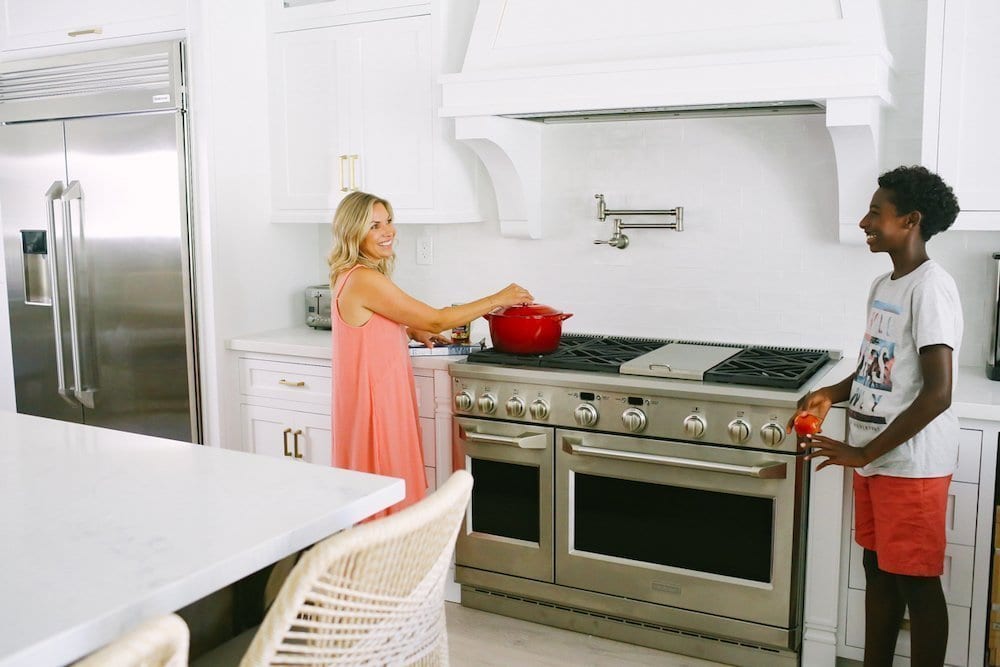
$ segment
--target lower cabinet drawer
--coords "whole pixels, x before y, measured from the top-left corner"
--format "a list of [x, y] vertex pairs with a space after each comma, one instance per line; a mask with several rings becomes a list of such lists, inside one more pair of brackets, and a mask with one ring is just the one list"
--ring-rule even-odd
[[[946, 665], [957, 667], [966, 667], [968, 662], [968, 654], [970, 619], [970, 608], [948, 605], [949, 633], [945, 659]], [[847, 600], [847, 616], [845, 642], [849, 647], [864, 648], [865, 607], [864, 603], [865, 591], [849, 589]], [[904, 628], [900, 632], [896, 648], [896, 654], [908, 658], [911, 654], [911, 642], [910, 631]]]
[[425, 475], [427, 483], [427, 494], [431, 493], [435, 491], [437, 487], [436, 482], [436, 469], [433, 467], [425, 466]]
[[[974, 547], [954, 544], [946, 544], [945, 554], [944, 571], [941, 577], [942, 585], [947, 603], [971, 608], [973, 587]], [[853, 589], [864, 590], [866, 581], [863, 565], [863, 550], [854, 540], [854, 531], [852, 531], [849, 567], [849, 587]]]
[[330, 366], [290, 363], [251, 358], [239, 358], [240, 394], [323, 405], [330, 407], [332, 394]]

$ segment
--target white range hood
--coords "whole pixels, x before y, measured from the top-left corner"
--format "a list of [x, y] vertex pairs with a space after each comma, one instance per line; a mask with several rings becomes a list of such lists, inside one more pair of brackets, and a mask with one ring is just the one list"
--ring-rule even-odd
[[537, 239], [542, 235], [540, 207], [541, 140], [547, 123], [631, 118], [726, 114], [823, 113], [835, 149], [838, 178], [841, 240], [855, 241], [857, 204], [868, 200], [878, 172], [880, 110], [891, 102], [892, 60], [886, 46], [878, 0], [614, 0], [480, 0], [462, 72], [442, 77], [442, 115], [456, 118], [456, 137], [470, 145], [486, 165], [495, 186], [503, 235]]

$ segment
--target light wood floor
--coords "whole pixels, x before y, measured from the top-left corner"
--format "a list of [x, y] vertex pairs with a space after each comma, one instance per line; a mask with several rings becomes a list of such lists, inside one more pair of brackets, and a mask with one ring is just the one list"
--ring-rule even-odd
[[683, 656], [511, 618], [464, 607], [455, 603], [446, 603], [447, 626], [451, 667], [552, 667], [568, 665], [584, 667], [720, 667], [721, 663]]

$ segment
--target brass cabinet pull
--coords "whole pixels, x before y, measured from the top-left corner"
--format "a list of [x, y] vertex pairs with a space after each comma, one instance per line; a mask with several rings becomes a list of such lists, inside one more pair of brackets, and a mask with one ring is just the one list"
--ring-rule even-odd
[[350, 189], [353, 191], [357, 191], [359, 187], [356, 176], [356, 165], [359, 158], [358, 154], [348, 155], [350, 162]]
[[283, 444], [284, 456], [291, 456], [291, 452], [289, 451], [288, 442], [288, 434], [291, 432], [291, 428], [285, 428], [283, 431]]
[[281, 378], [278, 383], [282, 385], [294, 387], [304, 387], [306, 382], [302, 381], [291, 381]]
[[344, 174], [345, 162], [349, 156], [345, 155], [339, 155], [339, 172], [340, 192], [347, 192], [351, 189], [345, 186], [344, 178]]
[[301, 429], [296, 429], [293, 433], [294, 457], [299, 459], [304, 458], [302, 454], [299, 450], [299, 436], [303, 434]]
[[94, 27], [90, 28], [82, 29], [67, 32], [68, 37], [74, 37], [95, 34], [102, 34], [104, 30], [100, 27]]

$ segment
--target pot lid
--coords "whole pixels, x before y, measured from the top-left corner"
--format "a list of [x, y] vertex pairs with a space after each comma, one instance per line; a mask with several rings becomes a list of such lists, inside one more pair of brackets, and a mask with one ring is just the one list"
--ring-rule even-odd
[[563, 314], [563, 312], [548, 305], [537, 303], [527, 303], [501, 307], [490, 314], [506, 317], [533, 318], [540, 318], [557, 316]]

